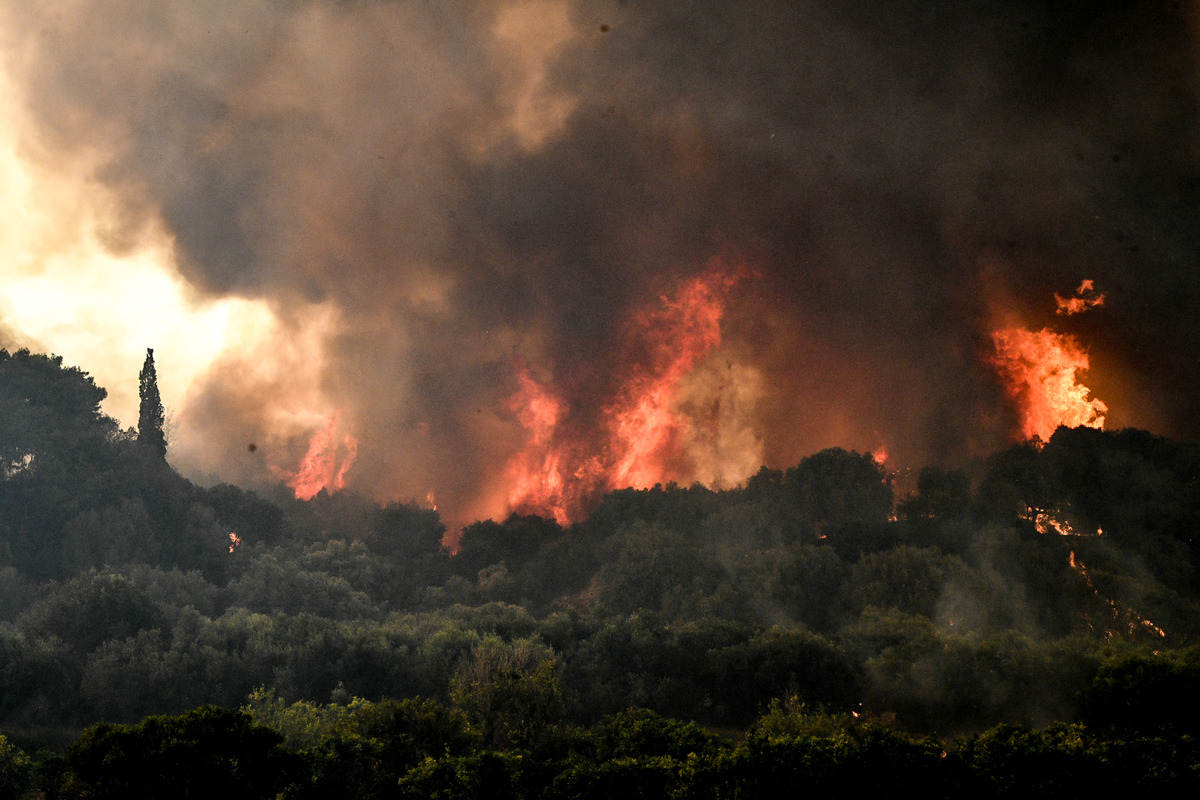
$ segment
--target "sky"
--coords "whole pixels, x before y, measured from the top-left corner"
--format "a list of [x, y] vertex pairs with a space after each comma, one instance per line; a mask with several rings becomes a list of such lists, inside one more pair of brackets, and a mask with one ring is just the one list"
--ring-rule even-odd
[[[0, 276], [0, 346], [58, 353], [109, 389], [108, 413], [136, 425], [137, 371], [152, 346], [169, 417], [170, 462], [191, 478], [252, 486], [297, 479], [307, 453], [350, 488], [378, 499], [436, 504], [453, 520], [501, 516], [514, 506], [516, 474], [528, 467], [572, 480], [639, 459], [663, 480], [735, 486], [763, 464], [782, 469], [827, 446], [887, 454], [888, 468], [967, 463], [1021, 437], [1027, 428], [996, 358], [996, 331], [1053, 331], [1089, 357], [1079, 379], [1106, 408], [1105, 424], [1191, 439], [1200, 435], [1200, 269], [1200, 10], [1196, 2], [686, 2], [655, 4], [545, 0], [464, 3], [241, 0], [220, 4], [118, 0], [0, 1]], [[671, 421], [662, 442], [621, 427], [646, 399]], [[1081, 315], [1058, 315], [1054, 296], [1070, 297], [1086, 279], [1106, 301]]]

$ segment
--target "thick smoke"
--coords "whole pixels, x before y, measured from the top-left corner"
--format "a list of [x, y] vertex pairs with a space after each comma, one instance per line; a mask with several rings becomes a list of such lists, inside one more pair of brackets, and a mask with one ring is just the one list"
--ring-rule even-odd
[[[240, 480], [271, 480], [270, 466], [292, 468], [334, 411], [360, 442], [348, 485], [387, 500], [435, 496], [453, 519], [501, 512], [503, 468], [527, 437], [510, 405], [521, 364], [569, 400], [575, 422], [591, 420], [627, 374], [620, 337], [630, 315], [719, 258], [756, 272], [731, 295], [720, 348], [684, 389], [681, 403], [737, 409], [720, 427], [726, 440], [756, 442], [766, 463], [781, 468], [822, 447], [886, 448], [897, 464], [964, 461], [1004, 443], [1017, 425], [986, 356], [995, 327], [1053, 325], [1076, 336], [1091, 352], [1090, 386], [1110, 407], [1109, 423], [1191, 438], [1200, 434], [1194, 377], [1200, 344], [1194, 313], [1200, 299], [1199, 19], [1192, 3], [865, 3], [641, 4], [541, 1], [502, 3], [314, 2], [161, 3], [83, 1], [8, 5], [3, 50], [45, 156], [85, 153], [97, 163], [95, 178], [118, 193], [107, 241], [117, 251], [160, 227], [171, 235], [181, 273], [203, 292], [266, 299], [282, 321], [282, 331], [233, 345], [177, 412], [180, 434], [171, 459], [184, 468]], [[1067, 296], [1087, 277], [1108, 297], [1104, 309], [1056, 321], [1054, 292]]]

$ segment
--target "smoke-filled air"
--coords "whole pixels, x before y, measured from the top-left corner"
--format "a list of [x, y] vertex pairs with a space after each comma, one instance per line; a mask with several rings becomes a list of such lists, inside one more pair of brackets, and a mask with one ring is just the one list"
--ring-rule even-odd
[[926, 464], [963, 464], [1026, 437], [1048, 438], [1059, 424], [1140, 428], [1185, 439], [1200, 435], [1200, 392], [1196, 392], [1200, 296], [1200, 14], [1193, 3], [929, 3], [317, 2], [157, 3], [67, 0], [0, 4], [0, 197], [4, 197], [0, 346], [58, 352], [110, 389], [106, 410], [129, 426], [136, 420], [135, 376], [147, 347], [155, 348], [173, 466], [195, 481], [290, 485], [301, 499], [345, 487], [377, 500], [434, 505], [451, 526], [515, 512], [577, 522], [611, 489], [699, 482], [716, 489], [742, 486], [763, 464], [781, 469], [827, 446], [874, 453], [896, 472]]

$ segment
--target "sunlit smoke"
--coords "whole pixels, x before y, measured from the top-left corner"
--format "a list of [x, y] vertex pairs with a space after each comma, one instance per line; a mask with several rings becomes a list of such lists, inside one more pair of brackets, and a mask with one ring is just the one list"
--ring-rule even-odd
[[51, 158], [30, 147], [7, 75], [0, 76], [0, 181], [0, 200], [6, 212], [0, 223], [0, 249], [3, 253], [3, 281], [0, 285], [0, 324], [11, 340], [0, 345], [52, 351], [89, 372], [109, 392], [102, 408], [127, 426], [136, 423], [138, 406], [137, 373], [147, 347], [156, 349], [163, 403], [172, 411], [180, 409], [191, 386], [228, 344], [232, 330], [272, 316], [265, 303], [241, 298], [207, 298], [197, 294], [177, 272], [173, 239], [160, 225], [149, 223], [123, 240], [114, 231], [122, 222], [114, 215], [114, 194], [87, 177], [96, 165], [87, 158]]

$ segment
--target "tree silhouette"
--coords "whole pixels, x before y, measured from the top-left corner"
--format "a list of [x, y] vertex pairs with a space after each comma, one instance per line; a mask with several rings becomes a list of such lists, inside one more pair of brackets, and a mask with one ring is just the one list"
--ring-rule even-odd
[[157, 384], [157, 379], [153, 356], [153, 350], [148, 348], [145, 361], [139, 374], [140, 384], [140, 408], [137, 441], [151, 447], [160, 457], [165, 458], [167, 444], [164, 429], [165, 414]]

